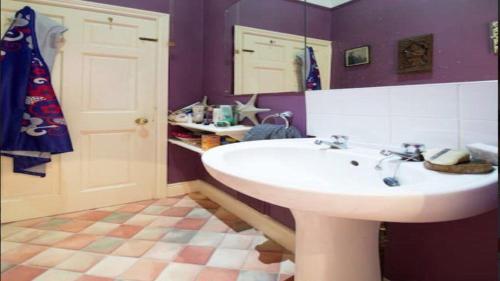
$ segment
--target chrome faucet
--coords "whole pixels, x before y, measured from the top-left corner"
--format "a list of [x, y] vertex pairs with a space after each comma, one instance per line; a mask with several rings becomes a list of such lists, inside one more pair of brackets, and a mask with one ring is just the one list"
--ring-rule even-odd
[[424, 144], [414, 143], [403, 143], [402, 146], [404, 148], [404, 152], [399, 152], [388, 150], [383, 150], [379, 153], [385, 156], [398, 156], [404, 161], [416, 162], [420, 162], [424, 161], [423, 153], [425, 150], [425, 146]]
[[400, 184], [399, 180], [398, 180], [397, 176], [400, 166], [403, 161], [415, 162], [419, 162], [424, 161], [423, 153], [425, 150], [425, 145], [416, 143], [403, 143], [404, 152], [397, 152], [389, 150], [383, 150], [379, 153], [386, 156], [379, 161], [375, 167], [376, 170], [382, 170], [382, 163], [386, 160], [393, 157], [393, 156], [397, 156], [401, 158], [396, 167], [392, 177], [387, 177], [383, 179], [384, 183], [390, 187], [399, 186]]
[[334, 149], [346, 149], [348, 148], [347, 143], [349, 139], [349, 137], [348, 136], [340, 135], [332, 135], [331, 137], [331, 141], [319, 140], [319, 139], [314, 142], [317, 145], [324, 145], [322, 144], [329, 146], [329, 148]]

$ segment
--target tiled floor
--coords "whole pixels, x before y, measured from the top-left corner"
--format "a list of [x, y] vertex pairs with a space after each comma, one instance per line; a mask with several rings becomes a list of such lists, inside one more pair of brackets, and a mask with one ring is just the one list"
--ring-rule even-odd
[[108, 281], [112, 280], [167, 281], [292, 281], [294, 270], [293, 255], [288, 252], [240, 219], [197, 192], [183, 197], [147, 201], [106, 208], [25, 221], [2, 225], [1, 230], [1, 281], [25, 281], [29, 280], [46, 281]]

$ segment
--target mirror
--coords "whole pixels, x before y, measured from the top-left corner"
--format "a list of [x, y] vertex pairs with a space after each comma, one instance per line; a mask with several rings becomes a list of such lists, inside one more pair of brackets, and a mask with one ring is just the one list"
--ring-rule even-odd
[[242, 0], [235, 3], [225, 11], [224, 53], [228, 56], [225, 73], [233, 79], [227, 83], [225, 92], [236, 95], [290, 93], [303, 92], [306, 86], [304, 82], [306, 62], [305, 57], [305, 3], [295, 0]]
[[[333, 54], [331, 60], [316, 56], [322, 82], [329, 80], [328, 88], [333, 89], [400, 85], [409, 84], [422, 84], [490, 80], [497, 80], [498, 58], [495, 51], [498, 42], [495, 38], [494, 32], [498, 19], [498, 0], [457, 1], [453, 0], [418, 1], [353, 0], [307, 0], [306, 10], [307, 28], [307, 44], [315, 38], [332, 41]], [[331, 71], [323, 70], [329, 64]]]

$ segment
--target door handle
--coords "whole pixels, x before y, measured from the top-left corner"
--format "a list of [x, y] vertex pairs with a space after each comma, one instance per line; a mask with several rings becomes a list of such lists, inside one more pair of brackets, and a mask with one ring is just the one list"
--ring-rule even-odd
[[135, 123], [138, 125], [145, 125], [150, 121], [147, 118], [143, 117], [135, 119]]

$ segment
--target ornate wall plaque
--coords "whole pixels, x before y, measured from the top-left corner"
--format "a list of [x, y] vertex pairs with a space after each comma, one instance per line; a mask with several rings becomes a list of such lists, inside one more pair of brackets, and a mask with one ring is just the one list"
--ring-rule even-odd
[[419, 36], [403, 39], [399, 41], [398, 46], [398, 57], [399, 61], [398, 66], [398, 73], [425, 72], [431, 72], [433, 64], [433, 34]]
[[498, 54], [498, 21], [493, 21], [495, 22], [491, 22], [490, 27], [490, 37], [492, 41], [492, 49], [495, 54]]

